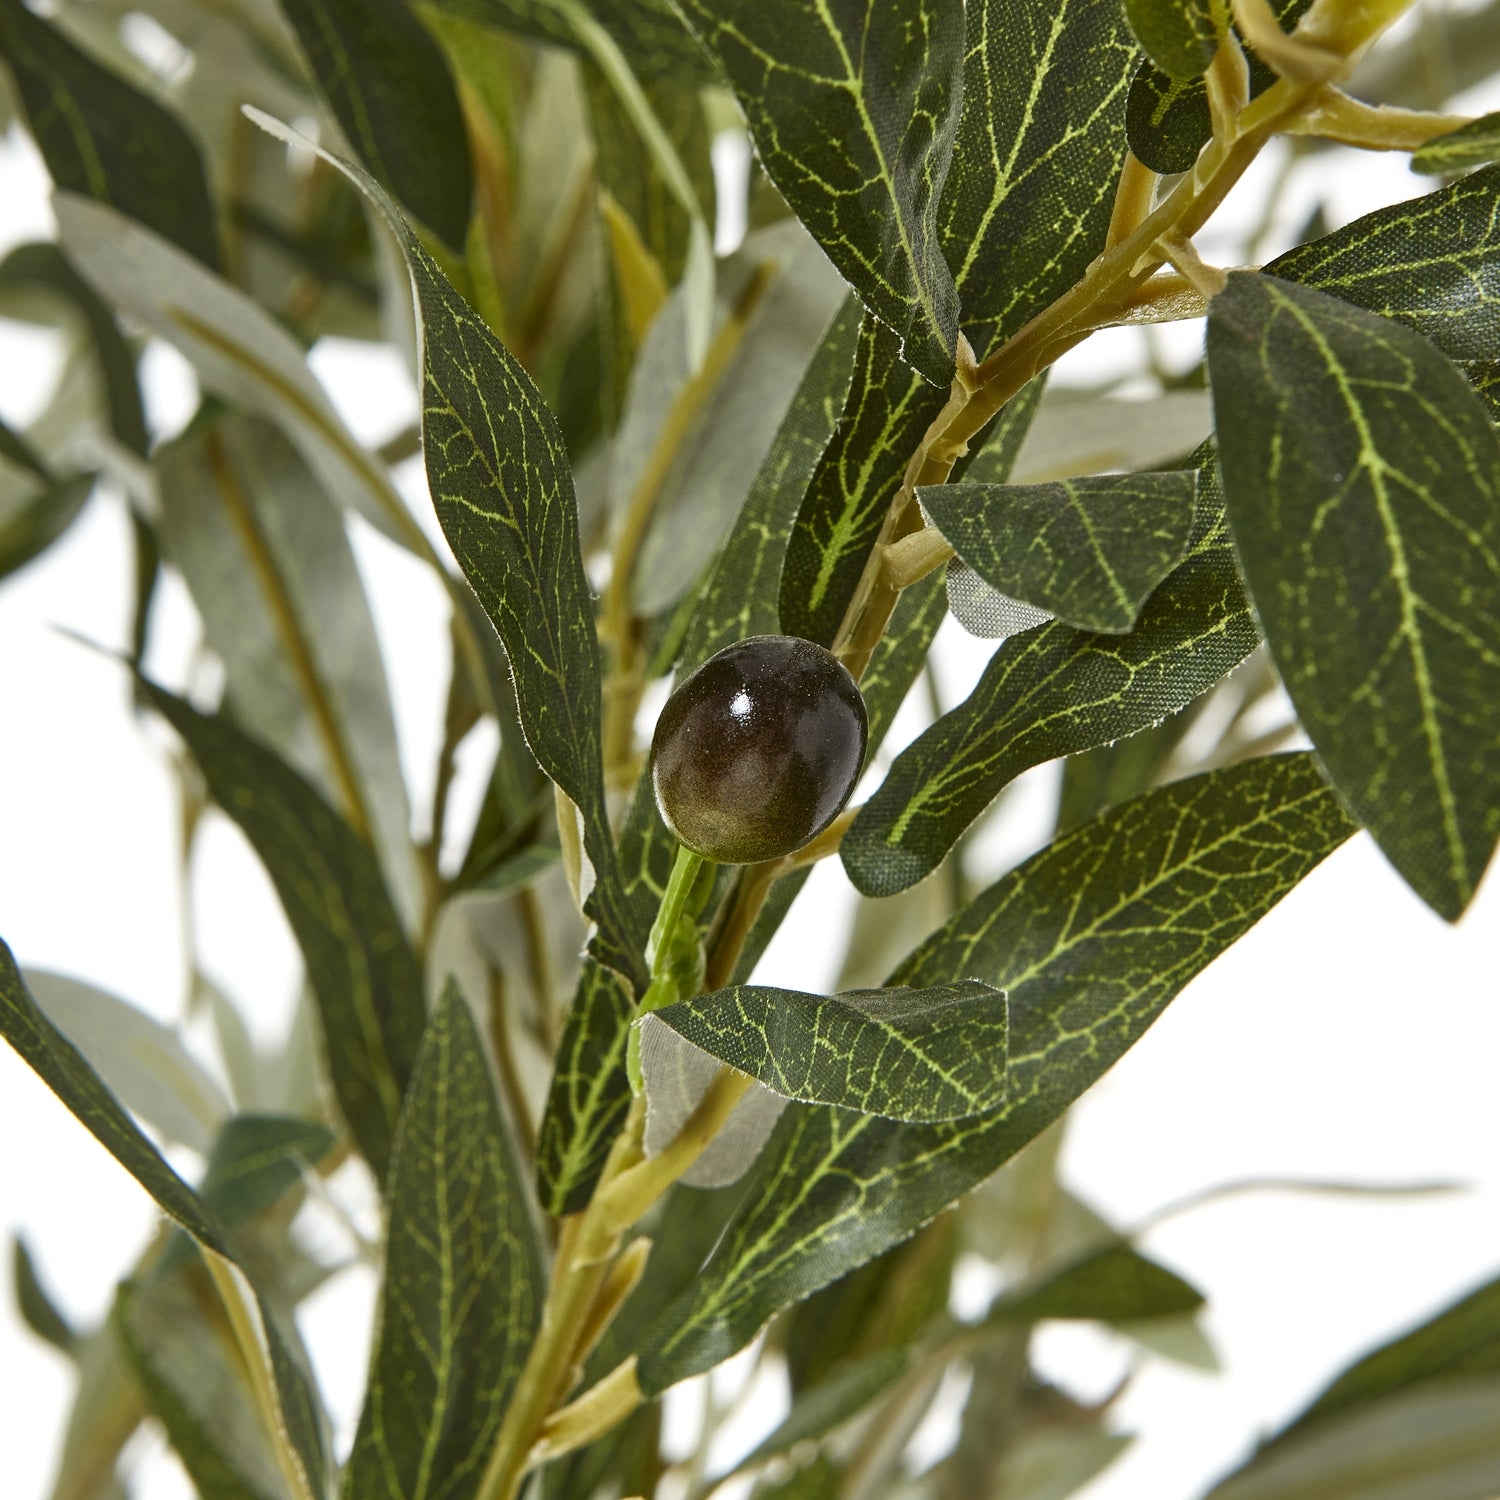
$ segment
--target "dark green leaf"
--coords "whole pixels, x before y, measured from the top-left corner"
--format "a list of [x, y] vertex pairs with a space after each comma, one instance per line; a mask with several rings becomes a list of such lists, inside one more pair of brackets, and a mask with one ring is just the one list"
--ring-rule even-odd
[[76, 1356], [79, 1346], [79, 1336], [56, 1305], [41, 1281], [32, 1256], [25, 1240], [17, 1234], [12, 1241], [13, 1286], [16, 1307], [28, 1329], [36, 1336], [70, 1357]]
[[1204, 73], [1218, 44], [1212, 5], [1206, 0], [1125, 0], [1125, 9], [1132, 31], [1144, 50], [1162, 71], [1176, 79], [1195, 78]]
[[1268, 274], [1304, 284], [1411, 327], [1456, 361], [1493, 361], [1500, 341], [1500, 170], [1496, 165], [1411, 201], [1381, 209], [1274, 260], [1265, 268]]
[[756, 1500], [837, 1500], [841, 1489], [842, 1475], [838, 1467], [827, 1454], [818, 1453], [811, 1461], [786, 1477], [757, 1487], [755, 1492]]
[[177, 117], [74, 46], [64, 35], [17, 0], [0, 0], [0, 49], [13, 74], [37, 143], [56, 186], [84, 194], [117, 208], [159, 232], [212, 268], [218, 265], [215, 217], [198, 148]]
[[29, 471], [31, 475], [49, 486], [53, 484], [54, 479], [46, 464], [24, 437], [8, 424], [0, 419], [0, 458], [11, 465]]
[[61, 537], [77, 517], [93, 492], [94, 475], [86, 474], [72, 477], [55, 486], [36, 492], [13, 508], [7, 505], [0, 512], [0, 580], [37, 557]]
[[750, 1176], [744, 1202], [691, 1291], [661, 1313], [640, 1349], [642, 1387], [653, 1392], [716, 1363], [742, 1346], [770, 1315], [900, 1241], [992, 1172], [1055, 1119], [1141, 1036], [1175, 995], [1354, 830], [1309, 755], [1254, 760], [1150, 793], [1062, 837], [981, 895], [900, 966], [892, 982], [927, 986], [973, 975], [1009, 991], [1011, 1011], [1009, 1095], [1001, 1109], [969, 1121], [915, 1127], [825, 1107], [789, 1108]]
[[790, 0], [682, 0], [681, 10], [728, 77], [744, 109], [761, 162], [786, 199], [872, 313], [899, 336], [903, 357], [933, 383], [947, 388], [954, 370], [959, 302], [938, 242], [936, 217], [958, 121], [963, 61], [961, 0], [912, 0], [898, 11], [837, 0], [813, 9]]
[[823, 453], [802, 502], [786, 550], [780, 582], [780, 630], [828, 645], [832, 642], [913, 451], [942, 406], [944, 397], [901, 363], [897, 337], [867, 313], [862, 324], [848, 397], [834, 434]]
[[1491, 113], [1470, 122], [1456, 130], [1429, 141], [1413, 153], [1411, 165], [1413, 171], [1427, 175], [1441, 175], [1481, 166], [1500, 159], [1500, 113]]
[[1004, 993], [973, 981], [922, 989], [878, 989], [823, 996], [763, 986], [738, 986], [681, 1001], [654, 1012], [661, 1021], [716, 1059], [756, 1078], [772, 1092], [789, 1099], [824, 1104], [900, 1120], [933, 1121], [962, 1118], [996, 1108], [1005, 1096], [1007, 1017]]
[[[384, 191], [362, 170], [324, 152], [326, 158], [366, 192], [388, 221], [405, 254], [415, 293], [423, 363], [423, 444], [429, 487], [448, 542], [501, 639], [512, 667], [521, 725], [535, 760], [582, 812], [585, 848], [596, 876], [589, 907], [599, 924], [599, 954], [643, 988], [645, 977], [618, 886], [602, 771], [600, 665], [591, 591], [583, 568], [577, 505], [566, 451], [554, 419], [527, 374], [448, 281]], [[264, 115], [257, 122], [285, 139], [301, 139]]]
[[[9, 948], [0, 939], [0, 1033], [78, 1119], [153, 1198], [159, 1206], [209, 1251], [234, 1259], [223, 1225], [201, 1198], [175, 1172], [122, 1107], [81, 1054], [43, 1014], [24, 986]], [[308, 1494], [320, 1493], [326, 1462], [315, 1397], [303, 1370], [296, 1364], [266, 1307], [258, 1304], [286, 1430], [302, 1467]]]
[[1177, 1316], [1194, 1311], [1205, 1303], [1202, 1293], [1171, 1271], [1144, 1256], [1125, 1243], [1110, 1244], [1038, 1279], [1004, 1294], [993, 1303], [982, 1321], [987, 1327], [1052, 1319], [1094, 1320], [1111, 1323], [1125, 1323]]
[[1125, 144], [1123, 105], [1130, 65], [1137, 54], [1120, 5], [1093, 0], [1064, 0], [1043, 7], [1030, 0], [973, 0], [967, 5], [963, 105], [953, 160], [939, 215], [942, 245], [962, 298], [964, 331], [981, 359], [1076, 281], [1104, 244]]
[[201, 1196], [226, 1227], [233, 1228], [270, 1208], [314, 1169], [335, 1143], [334, 1133], [321, 1124], [288, 1116], [246, 1113], [227, 1119], [214, 1145], [199, 1191]]
[[342, 1491], [351, 1500], [387, 1493], [421, 1500], [472, 1494], [539, 1322], [545, 1278], [531, 1210], [479, 1035], [463, 996], [451, 981], [429, 1023], [395, 1141], [387, 1192], [389, 1211], [379, 1341], [373, 1357], [369, 1388]]
[[888, 895], [909, 886], [937, 867], [961, 834], [1010, 780], [1033, 765], [1121, 738], [1155, 723], [1210, 687], [1254, 648], [1258, 637], [1240, 586], [1210, 464], [1200, 475], [1200, 513], [1187, 558], [1153, 595], [1133, 632], [1122, 636], [1081, 632], [1057, 622], [1025, 633], [1000, 647], [966, 702], [942, 717], [897, 758], [881, 787], [864, 806], [842, 841], [841, 856], [855, 886], [869, 895]]
[[918, 489], [918, 499], [966, 564], [993, 587], [1083, 630], [1119, 633], [1131, 631], [1152, 591], [1182, 560], [1192, 529], [1197, 474], [1190, 469], [1171, 472], [1096, 476], [1031, 486], [961, 483]]
[[616, 972], [586, 955], [561, 1038], [540, 1131], [537, 1163], [539, 1196], [547, 1211], [557, 1217], [585, 1208], [612, 1143], [628, 1112], [631, 1096], [624, 1065], [628, 1028], [635, 1009], [630, 989]]
[[1440, 914], [1453, 921], [1468, 906], [1500, 831], [1500, 534], [1500, 440], [1476, 396], [1431, 343], [1404, 326], [1308, 288], [1247, 272], [1231, 274], [1227, 290], [1211, 303], [1208, 338], [1225, 495], [1241, 566], [1283, 683], [1331, 778], [1401, 875]]
[[467, 132], [455, 85], [440, 48], [404, 0], [280, 0], [282, 11], [294, 27], [315, 78], [349, 140], [371, 172], [425, 225], [457, 253], [463, 250], [470, 213], [472, 173]]
[[379, 1179], [384, 1178], [401, 1103], [416, 1057], [426, 1013], [421, 974], [372, 853], [300, 775], [222, 717], [205, 716], [142, 677], [138, 679], [146, 698], [182, 737], [201, 769], [214, 800], [241, 828], [267, 869], [301, 949], [321, 1017], [325, 1055], [334, 1093], [353, 1138]]

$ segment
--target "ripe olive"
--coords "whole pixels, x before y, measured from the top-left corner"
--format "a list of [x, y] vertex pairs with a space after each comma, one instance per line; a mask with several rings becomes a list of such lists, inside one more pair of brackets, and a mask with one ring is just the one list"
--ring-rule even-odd
[[743, 864], [776, 858], [799, 848], [832, 823], [850, 796], [862, 767], [867, 737], [867, 714], [858, 686], [844, 666], [822, 646], [794, 637], [769, 635], [747, 638], [712, 656], [676, 688], [660, 715], [651, 749], [653, 788], [663, 819], [684, 847], [719, 863]]

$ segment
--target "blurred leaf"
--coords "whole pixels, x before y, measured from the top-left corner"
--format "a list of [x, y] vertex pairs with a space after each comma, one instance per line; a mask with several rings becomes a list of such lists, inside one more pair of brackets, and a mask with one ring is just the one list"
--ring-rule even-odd
[[899, 16], [841, 0], [814, 10], [787, 0], [733, 0], [708, 6], [701, 0], [682, 0], [681, 10], [727, 75], [744, 110], [761, 163], [797, 214], [871, 312], [900, 338], [902, 356], [931, 382], [946, 388], [953, 376], [958, 305], [953, 279], [938, 246], [936, 218], [957, 127], [963, 66], [962, 7], [958, 0], [914, 0]]
[[1500, 834], [1500, 606], [1500, 443], [1487, 414], [1456, 371], [1429, 342], [1408, 328], [1311, 289], [1251, 273], [1235, 273], [1210, 308], [1208, 350], [1218, 416], [1223, 484], [1239, 560], [1278, 671], [1323, 764], [1351, 808], [1410, 886], [1447, 920], [1456, 920], [1471, 900]]
[[1217, 36], [1210, 0], [1126, 0], [1125, 9], [1133, 33], [1153, 62], [1169, 76], [1179, 79], [1196, 78], [1205, 72], [1216, 48]]
[[1006, 1500], [1065, 1500], [1110, 1466], [1133, 1442], [1131, 1435], [1112, 1433], [1096, 1425], [1079, 1430], [1071, 1427], [1060, 1430], [1039, 1429], [1021, 1434], [1013, 1449], [1005, 1457], [1001, 1469]]
[[[433, 501], [453, 552], [506, 648], [514, 677], [520, 720], [535, 760], [581, 811], [594, 880], [587, 910], [597, 919], [599, 954], [643, 989], [642, 962], [620, 894], [605, 799], [601, 752], [600, 666], [591, 595], [580, 548], [578, 515], [568, 458], [555, 422], [524, 370], [452, 287], [383, 190], [362, 169], [320, 152], [366, 192], [387, 220], [407, 259], [416, 299], [423, 363], [423, 448]], [[260, 114], [257, 123], [288, 140], [301, 138]]]
[[826, 1454], [818, 1453], [806, 1464], [785, 1477], [758, 1485], [754, 1492], [755, 1500], [838, 1500], [842, 1476], [838, 1467]]
[[226, 1120], [214, 1145], [198, 1192], [224, 1225], [234, 1229], [274, 1205], [329, 1153], [337, 1139], [329, 1128], [310, 1121], [274, 1114], [244, 1113]]
[[1180, 469], [1173, 472], [1099, 476], [1032, 486], [962, 483], [920, 488], [917, 497], [966, 564], [996, 589], [1085, 630], [1121, 633], [1131, 631], [1152, 591], [1181, 562], [1192, 530], [1196, 472]]
[[1052, 1319], [1092, 1320], [1115, 1323], [1167, 1318], [1193, 1312], [1205, 1303], [1204, 1295], [1176, 1274], [1139, 1253], [1126, 1242], [1107, 1245], [998, 1297], [981, 1321], [981, 1326], [994, 1327]]
[[1073, 284], [1103, 246], [1125, 144], [1122, 108], [1130, 64], [1137, 53], [1120, 5], [1076, 0], [1040, 7], [1027, 0], [973, 0], [966, 6], [962, 114], [939, 215], [942, 244], [962, 300], [962, 324], [977, 356], [983, 357]]
[[84, 1339], [79, 1349], [77, 1385], [61, 1436], [57, 1466], [48, 1500], [130, 1500], [117, 1471], [121, 1453], [147, 1414], [136, 1380], [126, 1365], [117, 1337], [107, 1324]]
[[231, 415], [210, 425], [199, 425], [158, 454], [163, 541], [185, 579], [204, 622], [206, 639], [227, 669], [226, 702], [240, 727], [275, 750], [323, 793], [378, 849], [390, 888], [408, 925], [415, 928], [421, 899], [410, 836], [410, 814], [390, 697], [373, 619], [342, 519], [299, 454], [274, 426], [256, 417]]
[[1115, 740], [1152, 725], [1208, 689], [1257, 645], [1256, 630], [1238, 580], [1211, 465], [1201, 471], [1199, 512], [1187, 558], [1154, 593], [1134, 630], [1126, 635], [1092, 634], [1054, 623], [1013, 638], [997, 651], [967, 701], [938, 720], [896, 759], [883, 784], [865, 804], [842, 841], [840, 855], [855, 887], [869, 895], [887, 895], [913, 884], [938, 866], [963, 832], [1010, 780], [1035, 764]]
[[30, 993], [50, 1021], [75, 1045], [120, 1101], [158, 1131], [168, 1143], [180, 1143], [205, 1156], [232, 1107], [216, 1081], [187, 1050], [177, 1033], [122, 999], [80, 980], [28, 968], [23, 976]]
[[56, 185], [113, 206], [161, 234], [211, 268], [218, 267], [216, 219], [197, 146], [176, 116], [77, 48], [68, 38], [17, 0], [0, 0], [0, 47], [23, 100], [34, 137]]
[[26, 439], [8, 424], [0, 419], [0, 459], [11, 465], [25, 470], [49, 487], [53, 482], [53, 477], [44, 461]]
[[1212, 430], [1212, 406], [1207, 391], [1169, 391], [1143, 402], [1105, 395], [1080, 396], [1061, 387], [1044, 393], [1015, 462], [1014, 480], [1028, 484], [1121, 469], [1166, 468], [1199, 446]]
[[280, 8], [295, 29], [314, 76], [347, 137], [367, 167], [419, 220], [457, 254], [463, 251], [470, 213], [472, 174], [468, 138], [454, 81], [440, 48], [404, 0], [279, 0]]
[[612, 1143], [629, 1111], [631, 1093], [624, 1065], [628, 1027], [635, 1010], [633, 997], [620, 974], [586, 955], [560, 1040], [538, 1142], [538, 1194], [546, 1210], [555, 1216], [577, 1212], [586, 1206]]
[[401, 1101], [415, 1061], [426, 1014], [421, 974], [372, 852], [294, 770], [223, 717], [207, 717], [143, 677], [138, 679], [146, 698], [183, 739], [201, 769], [213, 799], [240, 827], [267, 869], [301, 949], [320, 1014], [324, 1051], [333, 1091], [352, 1137], [379, 1180], [384, 1178]]
[[34, 492], [15, 504], [0, 501], [0, 579], [5, 578], [36, 558], [63, 536], [80, 513], [93, 492], [95, 475], [81, 474]]
[[758, 1079], [772, 1092], [789, 1099], [831, 1105], [899, 1120], [930, 1121], [962, 1118], [995, 1108], [1004, 1099], [1007, 1020], [1004, 994], [976, 981], [918, 990], [890, 988], [823, 996], [764, 986], [740, 986], [682, 1000], [655, 1012], [659, 1020], [718, 1060]]
[[1443, 175], [1485, 165], [1500, 159], [1500, 113], [1491, 113], [1473, 120], [1456, 130], [1429, 141], [1412, 153], [1412, 171], [1426, 175]]
[[259, 304], [152, 233], [110, 209], [68, 193], [57, 193], [52, 200], [62, 246], [84, 275], [109, 302], [178, 349], [191, 362], [205, 385], [230, 401], [275, 423], [293, 441], [331, 498], [362, 515], [388, 537], [420, 553], [419, 531], [381, 464], [356, 443], [308, 367], [302, 348]]
[[[166, 1212], [205, 1247], [205, 1253], [217, 1253], [232, 1262], [233, 1257], [222, 1226], [196, 1193], [180, 1178], [141, 1131], [80, 1052], [49, 1021], [27, 991], [8, 947], [0, 940], [0, 1032], [66, 1106]], [[261, 1317], [271, 1371], [280, 1404], [282, 1427], [301, 1467], [306, 1500], [319, 1493], [326, 1464], [323, 1438], [315, 1417], [316, 1401], [304, 1373], [292, 1360], [275, 1324], [262, 1308]]]
[[24, 1239], [18, 1234], [12, 1237], [13, 1292], [16, 1308], [27, 1328], [37, 1337], [71, 1358], [78, 1358], [82, 1340], [53, 1300], [41, 1280], [32, 1255]]
[[406, 1495], [470, 1494], [493, 1444], [505, 1406], [539, 1324], [545, 1277], [531, 1209], [479, 1036], [464, 998], [451, 981], [429, 1023], [395, 1142], [387, 1191], [389, 1217], [378, 1341], [372, 1362], [369, 1390], [342, 1488], [349, 1500], [384, 1491]]
[[773, 1313], [902, 1240], [986, 1177], [1053, 1121], [1139, 1038], [1181, 988], [1354, 831], [1309, 755], [1254, 760], [1152, 792], [1064, 836], [980, 895], [897, 969], [892, 982], [928, 986], [972, 975], [1008, 990], [1011, 1012], [1009, 1095], [998, 1111], [967, 1121], [917, 1127], [821, 1106], [788, 1109], [751, 1175], [742, 1205], [691, 1290], [661, 1312], [641, 1347], [640, 1379], [650, 1393], [715, 1364], [742, 1346]]

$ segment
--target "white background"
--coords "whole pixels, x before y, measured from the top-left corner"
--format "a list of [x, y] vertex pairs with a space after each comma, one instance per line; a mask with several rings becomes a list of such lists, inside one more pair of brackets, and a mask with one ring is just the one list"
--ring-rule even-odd
[[[1354, 1355], [1500, 1270], [1500, 1096], [1493, 1062], [1500, 1053], [1500, 884], [1493, 876], [1462, 923], [1450, 929], [1419, 905], [1363, 835], [1334, 856], [1170, 1007], [1164, 1019], [1074, 1111], [1061, 1163], [1068, 1186], [1124, 1226], [1183, 1196], [1229, 1179], [1271, 1176], [1390, 1183], [1442, 1180], [1463, 1183], [1462, 1192], [1405, 1199], [1254, 1193], [1225, 1198], [1149, 1230], [1144, 1247], [1210, 1293], [1206, 1323], [1225, 1368], [1213, 1376], [1149, 1360], [1116, 1408], [1117, 1424], [1140, 1435], [1127, 1456], [1086, 1490], [1087, 1500], [1189, 1500]], [[105, 986], [168, 1022], [184, 1014], [184, 963], [174, 804], [156, 733], [132, 720], [120, 669], [59, 633], [60, 626], [116, 650], [125, 646], [129, 615], [126, 520], [118, 497], [101, 495], [62, 544], [0, 588], [0, 930], [24, 964], [65, 970]], [[0, 1215], [7, 1233], [23, 1228], [61, 1305], [82, 1324], [99, 1319], [156, 1222], [151, 1202], [8, 1050], [0, 1047]], [[206, 960], [268, 1042], [284, 1028], [295, 983], [296, 957], [266, 880], [233, 829], [215, 819], [193, 903]], [[414, 803], [425, 805], [446, 676], [442, 602], [423, 573], [363, 528], [355, 536], [387, 651]], [[67, 1363], [20, 1328], [7, 1279], [0, 1310], [0, 1492], [19, 1499], [45, 1495], [73, 1383]], [[356, 1410], [368, 1343], [369, 1273], [343, 1276], [308, 1306], [305, 1323], [346, 1439]], [[411, 386], [395, 360], [331, 344], [315, 351], [314, 365], [362, 440], [386, 437], [409, 417]], [[762, 970], [804, 989], [832, 981], [826, 904], [847, 912], [848, 890], [833, 866], [820, 871]], [[1124, 1344], [1092, 1329], [1050, 1325], [1038, 1337], [1042, 1369], [1087, 1397], [1105, 1393], [1133, 1357]], [[43, 405], [57, 360], [44, 336], [0, 322], [0, 415], [19, 426]], [[1358, 168], [1315, 168], [1333, 223], [1420, 190], [1402, 162], [1349, 158]], [[44, 174], [14, 134], [0, 159], [0, 246], [48, 232]], [[192, 377], [169, 350], [153, 350], [147, 365], [155, 431], [172, 432], [193, 409]], [[178, 678], [196, 632], [190, 605], [174, 584], [161, 605], [155, 669]], [[957, 695], [990, 650], [948, 623], [942, 638], [944, 682]], [[152, 1500], [187, 1492], [150, 1435], [133, 1449]], [[1134, 358], [1139, 346], [1122, 339], [1070, 362], [1073, 377], [1093, 380], [1110, 360]], [[1286, 233], [1311, 208], [1311, 177], [1300, 178], [1279, 215]], [[1251, 205], [1275, 172], [1268, 160], [1242, 188]], [[1040, 826], [1046, 777], [1017, 818]], [[1182, 359], [1202, 334], [1188, 328], [1168, 345]]]

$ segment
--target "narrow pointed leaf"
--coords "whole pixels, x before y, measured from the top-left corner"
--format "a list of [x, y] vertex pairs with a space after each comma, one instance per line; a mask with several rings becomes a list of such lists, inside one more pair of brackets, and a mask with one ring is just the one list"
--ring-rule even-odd
[[1432, 344], [1406, 327], [1305, 287], [1248, 272], [1235, 274], [1210, 309], [1208, 340], [1225, 497], [1240, 563], [1282, 680], [1332, 780], [1402, 876], [1441, 915], [1454, 921], [1472, 899], [1500, 831], [1500, 522], [1500, 441], [1481, 403]]
[[724, 5], [682, 0], [681, 10], [737, 91], [762, 163], [782, 194], [871, 312], [903, 341], [903, 357], [929, 381], [946, 388], [954, 370], [958, 307], [952, 276], [939, 248], [935, 220], [957, 126], [963, 67], [963, 10], [959, 0], [913, 0], [899, 12], [840, 0], [813, 8], [787, 0], [732, 0]]
[[200, 425], [158, 453], [163, 544], [186, 581], [203, 620], [206, 640], [226, 666], [226, 701], [243, 730], [270, 746], [323, 793], [355, 826], [368, 830], [403, 918], [414, 927], [421, 898], [410, 832], [410, 806], [402, 771], [391, 699], [373, 617], [342, 518], [293, 444], [263, 419], [233, 413], [214, 424]]
[[1172, 472], [1099, 476], [1032, 486], [983, 485], [970, 482], [920, 489], [917, 497], [964, 562], [994, 588], [1084, 630], [1118, 633], [1131, 631], [1154, 588], [1182, 561], [1192, 530], [1197, 475], [1191, 469]]
[[1009, 1091], [1005, 1105], [973, 1120], [917, 1126], [820, 1106], [789, 1109], [752, 1173], [744, 1202], [691, 1290], [662, 1311], [641, 1348], [642, 1388], [655, 1392], [741, 1348], [770, 1315], [901, 1241], [990, 1174], [1062, 1113], [1138, 1039], [1185, 984], [1241, 935], [1354, 829], [1309, 755], [1257, 759], [1149, 793], [1062, 837], [976, 898], [897, 970], [892, 982], [916, 986], [951, 983], [969, 974], [1008, 991], [1011, 1017]]
[[[618, 888], [613, 841], [606, 811], [601, 750], [601, 674], [591, 591], [583, 568], [577, 503], [565, 446], [555, 420], [523, 368], [451, 285], [390, 198], [366, 172], [328, 153], [320, 153], [366, 193], [386, 218], [405, 255], [415, 296], [423, 372], [423, 449], [434, 506], [454, 554], [501, 639], [512, 667], [521, 725], [535, 760], [583, 813], [585, 844], [595, 878], [590, 908], [598, 921], [601, 955], [634, 980], [645, 980]], [[256, 122], [284, 139], [302, 139], [262, 114]]]
[[89, 56], [19, 0], [0, 0], [0, 53], [11, 70], [37, 144], [57, 187], [90, 196], [153, 228], [209, 267], [217, 267], [216, 219], [198, 147], [176, 116]]
[[198, 1192], [225, 1226], [233, 1229], [272, 1207], [327, 1155], [336, 1142], [335, 1134], [322, 1124], [289, 1116], [263, 1113], [241, 1113], [226, 1121], [215, 1142]]
[[986, 1327], [1053, 1319], [1090, 1320], [1112, 1323], [1126, 1323], [1185, 1315], [1203, 1306], [1206, 1299], [1197, 1288], [1124, 1242], [1105, 1246], [998, 1297], [981, 1320]]
[[628, 986], [616, 972], [586, 955], [558, 1048], [539, 1137], [537, 1168], [540, 1199], [549, 1213], [559, 1217], [585, 1208], [613, 1141], [628, 1113], [631, 1095], [625, 1068], [627, 1033], [635, 1008]]
[[788, 1099], [825, 1104], [899, 1120], [934, 1121], [963, 1118], [995, 1108], [1005, 1097], [1007, 1014], [1004, 993], [972, 981], [921, 989], [879, 989], [822, 996], [764, 986], [739, 986], [686, 999], [655, 1012], [658, 1019], [716, 1059], [758, 1079], [771, 1091]]
[[1171, 77], [1178, 79], [1194, 78], [1204, 73], [1213, 56], [1217, 41], [1211, 5], [1205, 0], [1125, 0], [1125, 10], [1135, 37], [1156, 65]]
[[462, 252], [470, 213], [472, 174], [468, 138], [454, 82], [440, 48], [404, 0], [280, 0], [281, 9], [295, 30], [319, 88], [364, 164], [415, 216], [456, 252]]
[[1152, 597], [1134, 630], [1124, 635], [1091, 634], [1056, 622], [1013, 638], [997, 651], [968, 700], [936, 722], [897, 758], [880, 789], [866, 803], [841, 842], [841, 858], [855, 886], [867, 895], [889, 895], [914, 883], [937, 867], [960, 835], [1014, 776], [1044, 761], [1104, 744], [1148, 727], [1204, 692], [1248, 655], [1259, 641], [1238, 579], [1210, 467], [1202, 473], [1197, 534], [1186, 559]]
[[960, 294], [963, 328], [980, 359], [1075, 282], [1103, 246], [1125, 143], [1124, 106], [1131, 64], [1138, 54], [1119, 4], [1074, 0], [1043, 6], [1028, 0], [973, 0], [966, 6], [963, 105], [953, 163], [938, 214], [942, 244]]
[[429, 1023], [396, 1140], [387, 1191], [389, 1211], [379, 1336], [366, 1401], [342, 1488], [348, 1500], [388, 1494], [419, 1500], [473, 1495], [512, 1389], [539, 1324], [545, 1277], [528, 1198], [474, 1020], [456, 985], [450, 982]]
[[71, 477], [55, 485], [35, 490], [16, 504], [0, 501], [0, 579], [5, 578], [39, 556], [63, 536], [82, 511], [94, 490], [95, 475], [85, 474]]
[[16, 1308], [30, 1332], [71, 1358], [77, 1357], [81, 1345], [80, 1337], [60, 1310], [42, 1282], [33, 1257], [24, 1239], [17, 1235], [12, 1238], [13, 1293]]
[[208, 717], [141, 677], [142, 693], [184, 740], [203, 773], [213, 799], [241, 828], [269, 873], [302, 952], [321, 1018], [324, 1050], [335, 1097], [356, 1144], [380, 1180], [385, 1175], [397, 1118], [420, 1042], [426, 1011], [421, 974], [370, 847], [359, 840], [312, 787], [275, 755], [221, 717]]
[[[0, 1033], [74, 1115], [157, 1202], [158, 1206], [192, 1235], [210, 1253], [234, 1260], [225, 1229], [208, 1205], [173, 1170], [80, 1053], [46, 1017], [26, 989], [9, 948], [0, 939]], [[315, 1395], [304, 1372], [292, 1357], [268, 1312], [262, 1306], [261, 1313], [285, 1429], [301, 1466], [304, 1488], [297, 1500], [312, 1500], [321, 1493], [326, 1460]]]
[[178, 349], [190, 361], [207, 388], [275, 423], [297, 446], [330, 495], [402, 545], [420, 550], [415, 524], [382, 465], [355, 441], [308, 367], [304, 351], [291, 334], [252, 298], [212, 273], [164, 239], [109, 208], [61, 191], [52, 198], [62, 246], [78, 270], [108, 302]]
[[1413, 171], [1426, 175], [1443, 175], [1485, 165], [1500, 159], [1500, 113], [1491, 113], [1472, 121], [1456, 130], [1428, 142], [1413, 153], [1411, 165]]

